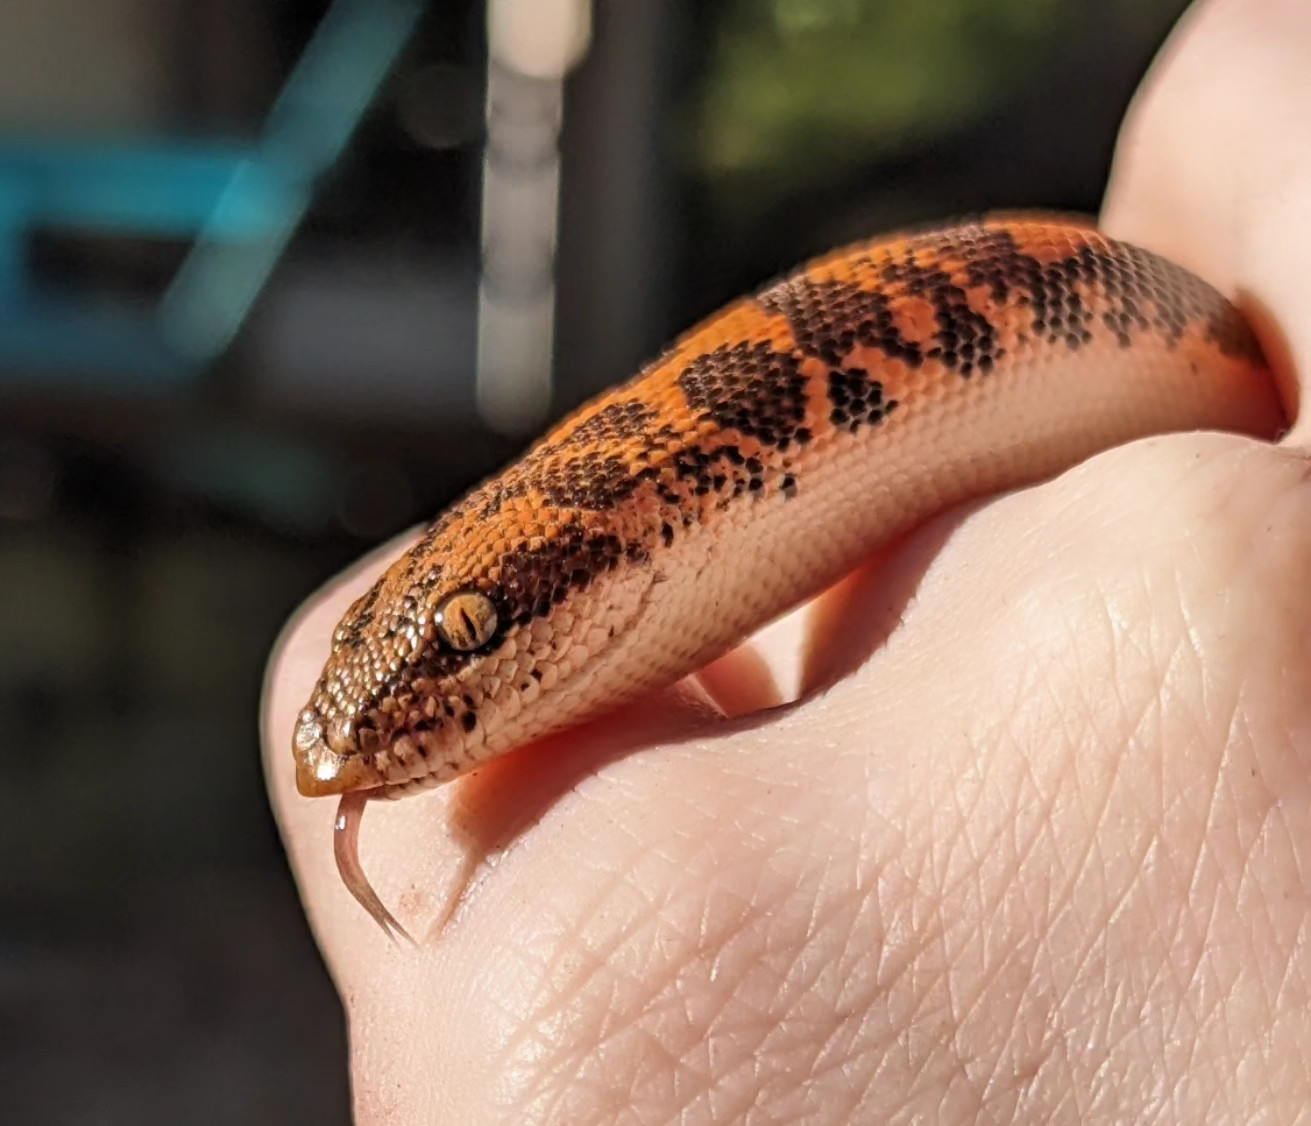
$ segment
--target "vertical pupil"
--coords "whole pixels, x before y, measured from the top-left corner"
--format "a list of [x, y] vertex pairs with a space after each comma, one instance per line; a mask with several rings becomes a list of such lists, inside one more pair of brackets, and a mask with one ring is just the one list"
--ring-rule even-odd
[[495, 609], [485, 597], [477, 593], [464, 592], [449, 597], [439, 611], [437, 617], [438, 628], [443, 638], [452, 648], [462, 651], [471, 651], [484, 644], [495, 630], [497, 618]]

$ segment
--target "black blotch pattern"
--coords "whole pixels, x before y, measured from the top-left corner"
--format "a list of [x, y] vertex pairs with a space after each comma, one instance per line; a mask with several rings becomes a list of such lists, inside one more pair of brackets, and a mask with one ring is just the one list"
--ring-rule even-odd
[[[1092, 341], [1093, 312], [1088, 308], [1078, 287], [1080, 282], [1094, 292], [1104, 287], [1114, 258], [1087, 244], [1072, 256], [1045, 264], [1020, 251], [1010, 231], [978, 228], [963, 250], [965, 271], [970, 286], [986, 286], [995, 300], [1004, 301], [1017, 292], [1021, 303], [1030, 306], [1033, 314], [1032, 334], [1050, 344], [1063, 343], [1074, 352]], [[986, 371], [1000, 358], [999, 354], [987, 358]]]
[[891, 298], [888, 292], [866, 290], [844, 283], [815, 281], [798, 274], [763, 291], [756, 300], [766, 312], [786, 317], [802, 354], [818, 359], [831, 368], [840, 368], [857, 344], [880, 351], [890, 358], [901, 359], [914, 369], [922, 364], [924, 356], [920, 345], [905, 338], [894, 323]]
[[989, 367], [1005, 353], [997, 341], [995, 329], [987, 317], [970, 307], [966, 288], [956, 283], [950, 274], [937, 264], [922, 265], [913, 254], [902, 261], [888, 263], [882, 272], [884, 282], [903, 289], [905, 293], [928, 300], [933, 306], [937, 328], [925, 355], [939, 358], [950, 369], [967, 378], [973, 374], [980, 362], [986, 358]]
[[630, 496], [644, 478], [632, 472], [624, 457], [603, 451], [633, 446], [635, 437], [643, 445], [658, 413], [639, 399], [627, 399], [607, 404], [558, 441], [532, 449], [519, 463], [509, 469], [482, 497], [481, 516], [489, 519], [509, 500], [538, 490], [553, 507], [605, 512], [618, 506]]
[[799, 357], [774, 351], [767, 343], [745, 343], [721, 347], [692, 361], [678, 377], [678, 384], [691, 408], [724, 430], [732, 429], [771, 448], [786, 450], [797, 437], [798, 430], [806, 415], [806, 377], [800, 372]]
[[537, 547], [524, 546], [505, 553], [499, 560], [506, 579], [494, 589], [492, 596], [502, 620], [526, 625], [535, 617], [545, 616], [573, 590], [586, 588], [599, 575], [618, 566], [622, 559], [641, 561], [647, 554], [640, 544], [625, 544], [617, 535], [585, 530], [575, 524], [563, 527], [558, 536]]
[[[1021, 252], [1011, 230], [974, 226], [962, 234], [926, 236], [924, 245], [932, 251], [961, 260], [969, 286], [986, 286], [994, 299], [1002, 303], [1014, 296], [1033, 311], [1032, 333], [1041, 340], [1076, 350], [1091, 342], [1095, 313], [1087, 305], [1084, 294], [1097, 295], [1101, 321], [1122, 347], [1129, 348], [1138, 334], [1157, 333], [1169, 348], [1177, 344], [1190, 324], [1202, 325], [1203, 334], [1225, 355], [1262, 363], [1260, 348], [1244, 318], [1216, 290], [1186, 270], [1146, 250], [1109, 240], [1101, 242], [1094, 237], [1064, 258], [1045, 263]], [[983, 370], [983, 356], [975, 364]]]
[[[744, 455], [741, 449], [731, 441], [712, 447], [688, 446], [674, 455], [666, 474], [652, 468], [643, 471], [641, 476], [654, 478], [656, 492], [660, 499], [680, 512], [679, 522], [686, 528], [700, 520], [700, 508], [684, 504], [684, 489], [695, 497], [718, 496], [722, 500], [761, 490], [764, 484], [765, 467], [757, 457]], [[672, 543], [674, 527], [666, 521], [660, 532], [666, 544]]]
[[[1150, 327], [1164, 334], [1171, 345], [1177, 342], [1189, 324], [1201, 322], [1206, 339], [1225, 355], [1259, 364], [1264, 363], [1264, 356], [1248, 322], [1231, 303], [1204, 281], [1168, 260], [1134, 247], [1121, 246], [1123, 264], [1113, 261], [1110, 279], [1115, 285], [1108, 284], [1108, 295], [1120, 305], [1120, 322], [1127, 318], [1134, 327]], [[1154, 312], [1150, 318], [1141, 312], [1144, 301], [1150, 303]]]
[[830, 370], [828, 378], [828, 399], [831, 405], [830, 420], [835, 427], [844, 428], [855, 435], [863, 425], [880, 423], [897, 405], [897, 400], [885, 400], [883, 383], [870, 379], [867, 369], [859, 367], [852, 367], [842, 370]]
[[608, 404], [576, 426], [569, 434], [555, 443], [555, 449], [572, 448], [581, 445], [605, 445], [620, 441], [631, 441], [634, 435], [641, 434], [652, 425], [657, 415], [656, 409], [639, 399], [625, 399]]
[[[851, 283], [798, 275], [766, 289], [757, 300], [766, 310], [786, 317], [804, 354], [819, 359], [832, 370], [842, 370], [857, 343], [914, 367], [933, 357], [964, 378], [987, 374], [1006, 355], [990, 320], [969, 306], [967, 290], [984, 286], [998, 303], [1014, 300], [1032, 310], [1031, 336], [1076, 351], [1091, 342], [1096, 314], [1087, 300], [1095, 295], [1102, 324], [1127, 348], [1138, 333], [1155, 332], [1172, 348], [1193, 323], [1225, 354], [1260, 362], [1260, 349], [1245, 320], [1211, 287], [1175, 264], [1141, 249], [1093, 237], [1061, 259], [1045, 262], [1022, 252], [1012, 231], [1000, 227], [968, 226], [918, 235], [895, 255], [873, 246], [870, 260], [882, 288], [867, 290]], [[933, 336], [920, 345], [906, 339], [897, 329], [890, 310], [903, 295], [930, 301], [936, 322]]]
[[555, 507], [594, 511], [606, 511], [616, 507], [629, 497], [642, 479], [633, 474], [625, 460], [614, 454], [591, 450], [562, 457], [545, 450], [540, 453], [531, 453], [510, 472], [506, 474], [483, 495], [480, 515], [485, 519], [491, 518], [509, 501], [533, 491], [540, 492], [547, 503]]
[[1243, 358], [1255, 364], [1264, 364], [1266, 359], [1256, 336], [1249, 322], [1230, 305], [1225, 306], [1212, 312], [1206, 323], [1206, 336], [1224, 355]]
[[[926, 357], [937, 357], [949, 368], [968, 378], [975, 370], [988, 371], [1003, 354], [991, 322], [969, 306], [966, 292], [935, 260], [924, 264], [913, 252], [900, 260], [888, 260], [879, 272], [886, 289], [866, 290], [852, 283], [814, 280], [802, 274], [764, 291], [758, 299], [766, 310], [786, 317], [803, 352], [820, 360], [832, 370], [841, 370], [856, 346], [877, 350], [891, 360], [901, 360], [913, 369], [920, 367]], [[905, 337], [896, 325], [891, 311], [896, 298], [908, 294], [928, 300], [933, 306], [938, 331], [924, 346]]]

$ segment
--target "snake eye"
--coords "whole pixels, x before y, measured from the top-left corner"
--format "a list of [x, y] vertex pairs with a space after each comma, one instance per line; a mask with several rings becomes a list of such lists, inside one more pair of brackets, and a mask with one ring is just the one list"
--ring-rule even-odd
[[456, 651], [470, 651], [485, 645], [497, 629], [498, 618], [495, 606], [488, 597], [478, 591], [466, 590], [449, 595], [438, 607], [434, 619], [438, 631], [443, 640]]

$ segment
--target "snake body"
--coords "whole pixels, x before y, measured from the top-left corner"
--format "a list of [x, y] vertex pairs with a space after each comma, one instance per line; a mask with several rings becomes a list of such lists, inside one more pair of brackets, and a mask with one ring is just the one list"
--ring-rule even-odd
[[1066, 218], [1000, 217], [878, 240], [835, 252], [707, 319], [636, 376], [577, 411], [517, 461], [454, 504], [347, 612], [293, 739], [298, 786], [305, 796], [351, 793], [394, 798], [455, 777], [487, 759], [691, 672], [766, 621], [829, 585], [881, 544], [952, 504], [1048, 477], [1100, 450], [1150, 433], [1217, 428], [1269, 437], [1283, 425], [1282, 410], [1256, 340], [1240, 313], [1215, 290], [1179, 266]]

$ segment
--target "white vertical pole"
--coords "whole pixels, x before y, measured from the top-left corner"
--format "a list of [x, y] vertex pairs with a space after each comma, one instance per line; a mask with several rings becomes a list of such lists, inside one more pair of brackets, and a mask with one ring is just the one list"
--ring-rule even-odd
[[482, 212], [482, 266], [479, 294], [476, 390], [479, 413], [491, 428], [504, 433], [520, 434], [540, 427], [551, 407], [555, 295], [554, 276], [560, 164], [559, 146], [565, 74], [586, 54], [591, 32], [590, 0], [488, 0], [489, 64]]

